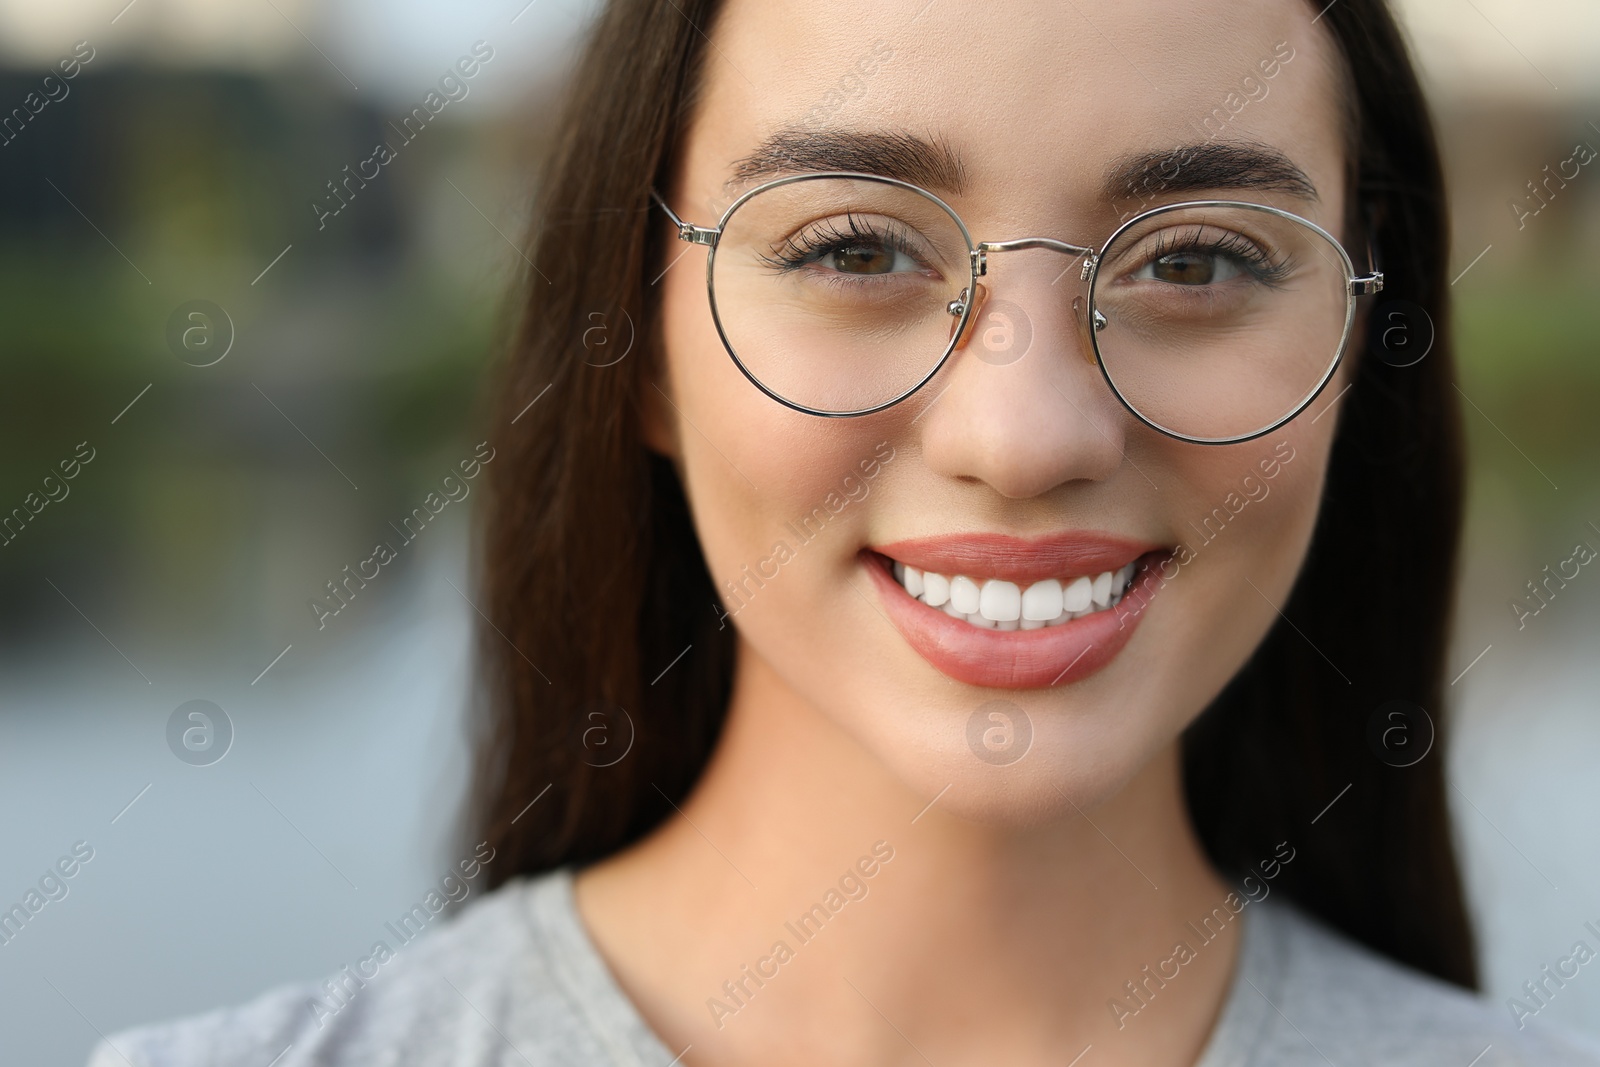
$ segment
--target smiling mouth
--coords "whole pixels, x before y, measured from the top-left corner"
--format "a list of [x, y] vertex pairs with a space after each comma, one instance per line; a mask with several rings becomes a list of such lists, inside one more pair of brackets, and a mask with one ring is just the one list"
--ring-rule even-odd
[[945, 575], [929, 570], [921, 570], [878, 553], [898, 583], [914, 600], [979, 629], [1008, 631], [1042, 629], [1113, 609], [1134, 583], [1143, 565], [1142, 558], [1130, 561], [1122, 567], [1093, 574], [1061, 576], [1021, 585], [1006, 580], [966, 574]]

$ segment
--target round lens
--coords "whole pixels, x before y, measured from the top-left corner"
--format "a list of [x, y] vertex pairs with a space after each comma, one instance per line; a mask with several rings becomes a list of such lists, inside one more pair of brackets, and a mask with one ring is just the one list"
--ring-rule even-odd
[[1138, 218], [1114, 236], [1100, 256], [1091, 292], [1095, 343], [1106, 376], [1130, 408], [1146, 421], [1177, 436], [1208, 442], [1234, 441], [1264, 432], [1300, 411], [1332, 375], [1351, 317], [1350, 264], [1341, 248], [1313, 225], [1258, 205], [1176, 205]]
[[727, 345], [746, 375], [771, 394], [795, 406], [825, 414], [860, 414], [898, 400], [927, 380], [950, 350], [960, 320], [948, 307], [971, 282], [971, 247], [962, 225], [942, 203], [925, 193], [887, 180], [808, 176], [771, 185], [738, 203], [723, 224], [710, 266], [713, 313]]

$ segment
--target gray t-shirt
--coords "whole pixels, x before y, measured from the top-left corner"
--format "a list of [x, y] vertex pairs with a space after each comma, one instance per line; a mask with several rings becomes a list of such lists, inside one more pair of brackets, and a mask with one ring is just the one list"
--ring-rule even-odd
[[[330, 981], [284, 986], [238, 1007], [120, 1033], [94, 1048], [88, 1067], [325, 1067], [336, 1065], [431, 1067], [540, 1067], [557, 1064], [670, 1067], [682, 1051], [665, 1047], [617, 985], [575, 911], [570, 868], [537, 877], [513, 879], [384, 959], [370, 959], [361, 969], [368, 979], [348, 969]], [[1391, 961], [1334, 931], [1275, 894], [1243, 908], [1239, 960], [1217, 1025], [1195, 1067], [1507, 1067], [1600, 1067], [1600, 1043], [1536, 1020], [1520, 1032], [1507, 1010]], [[1063, 1050], [1064, 1063], [1080, 1050]]]

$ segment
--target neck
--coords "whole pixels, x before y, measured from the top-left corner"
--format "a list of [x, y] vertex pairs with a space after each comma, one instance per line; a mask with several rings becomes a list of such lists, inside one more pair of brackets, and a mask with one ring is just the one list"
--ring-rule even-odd
[[[825, 714], [801, 700], [743, 643], [724, 735], [697, 788], [652, 836], [578, 876], [579, 911], [619, 982], [655, 1030], [675, 1050], [692, 1043], [694, 1064], [750, 1062], [775, 1048], [803, 1050], [806, 1059], [844, 1064], [920, 1059], [908, 1043], [940, 1064], [1065, 1062], [1092, 1043], [1104, 1062], [1193, 1064], [1221, 1006], [1237, 947], [1234, 922], [1202, 923], [1230, 894], [1199, 848], [1182, 796], [1178, 745], [1173, 741], [1113, 796], [1019, 825], [975, 823], [945, 813], [935, 798], [912, 791]], [[1171, 960], [1180, 941], [1194, 954], [1180, 966]]]

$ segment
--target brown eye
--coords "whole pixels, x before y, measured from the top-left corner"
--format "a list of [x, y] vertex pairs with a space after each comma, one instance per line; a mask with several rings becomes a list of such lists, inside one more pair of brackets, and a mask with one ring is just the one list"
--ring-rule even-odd
[[1207, 284], [1212, 280], [1214, 273], [1214, 258], [1188, 253], [1179, 253], [1162, 257], [1155, 262], [1154, 276], [1159, 280], [1180, 284]]
[[894, 268], [896, 256], [893, 252], [880, 247], [866, 246], [856, 246], [837, 250], [832, 253], [833, 267], [843, 273], [864, 274], [881, 274], [888, 273]]

